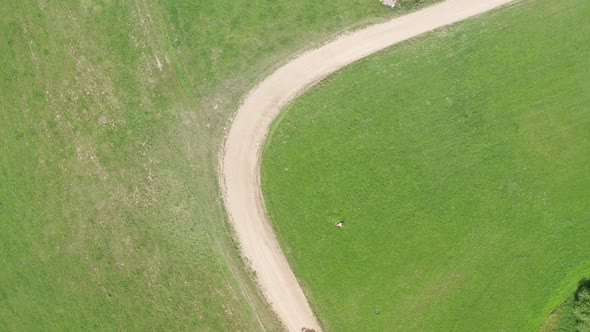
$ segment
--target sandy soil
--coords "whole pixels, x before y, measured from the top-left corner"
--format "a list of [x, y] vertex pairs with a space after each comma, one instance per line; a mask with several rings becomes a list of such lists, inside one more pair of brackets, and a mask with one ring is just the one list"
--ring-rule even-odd
[[274, 72], [249, 93], [238, 110], [227, 136], [220, 162], [220, 177], [226, 208], [239, 240], [243, 254], [249, 262], [268, 301], [289, 330], [300, 332], [303, 327], [319, 330], [319, 324], [310, 307], [303, 291], [288, 264], [268, 220], [261, 192], [260, 177], [260, 164], [262, 148], [271, 124], [284, 106], [326, 76], [353, 62], [397, 43], [443, 26], [451, 24], [511, 2], [513, 0], [449, 0], [411, 14], [344, 35], [319, 48], [301, 55]]

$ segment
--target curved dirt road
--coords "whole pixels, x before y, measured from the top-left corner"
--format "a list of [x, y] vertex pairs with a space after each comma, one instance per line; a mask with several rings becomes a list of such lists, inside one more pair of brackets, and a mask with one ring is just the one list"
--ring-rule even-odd
[[241, 246], [242, 253], [251, 264], [266, 297], [279, 317], [290, 331], [301, 331], [302, 327], [319, 329], [319, 325], [301, 289], [280, 248], [267, 218], [260, 187], [260, 163], [261, 151], [270, 126], [285, 105], [326, 76], [353, 62], [397, 43], [443, 26], [451, 24], [511, 2], [513, 0], [449, 0], [411, 14], [349, 34], [344, 35], [317, 49], [301, 55], [277, 70], [258, 85], [246, 98], [238, 110], [226, 139], [220, 166], [220, 175], [225, 205]]

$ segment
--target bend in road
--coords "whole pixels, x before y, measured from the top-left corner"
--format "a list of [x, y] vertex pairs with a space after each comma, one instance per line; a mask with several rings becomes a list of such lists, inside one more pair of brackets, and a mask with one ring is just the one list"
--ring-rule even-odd
[[319, 330], [320, 326], [307, 301], [305, 295], [281, 250], [267, 216], [261, 191], [260, 174], [261, 152], [270, 126], [284, 106], [322, 79], [340, 69], [358, 60], [402, 41], [485, 12], [511, 2], [513, 0], [449, 0], [414, 13], [342, 36], [319, 48], [303, 54], [283, 66], [270, 75], [248, 94], [239, 108], [227, 135], [220, 163], [220, 179], [225, 205], [231, 222], [236, 231], [243, 255], [249, 261], [267, 300], [289, 331], [301, 331], [303, 327]]

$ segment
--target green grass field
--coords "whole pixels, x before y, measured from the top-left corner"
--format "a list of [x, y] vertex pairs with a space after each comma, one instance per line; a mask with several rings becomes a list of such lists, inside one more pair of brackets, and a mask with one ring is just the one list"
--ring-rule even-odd
[[[334, 331], [525, 331], [538, 329], [551, 312], [571, 297], [581, 279], [590, 275], [590, 52], [590, 3], [584, 0], [524, 1], [489, 14], [402, 44], [336, 74], [292, 105], [274, 125], [264, 156], [262, 181], [267, 207], [285, 251], [326, 329]], [[334, 226], [338, 220], [346, 221], [343, 230]]]
[[224, 214], [217, 184], [217, 158], [225, 128], [241, 97], [261, 78], [298, 49], [307, 48], [347, 28], [378, 21], [396, 14], [372, 0], [305, 1], [269, 0], [124, 1], [100, 0], [50, 2], [40, 1], [0, 2], [0, 104], [0, 331], [53, 330], [188, 330], [197, 331], [278, 330], [281, 325], [263, 302], [239, 256]]

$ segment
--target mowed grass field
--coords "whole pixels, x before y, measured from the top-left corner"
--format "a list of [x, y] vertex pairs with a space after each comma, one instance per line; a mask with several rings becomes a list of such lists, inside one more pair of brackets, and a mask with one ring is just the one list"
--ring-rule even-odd
[[32, 1], [0, 3], [0, 174], [0, 331], [55, 330], [130, 330], [255, 331], [280, 329], [280, 324], [261, 298], [252, 277], [241, 260], [223, 210], [217, 182], [217, 158], [226, 126], [241, 97], [278, 63], [301, 48], [307, 48], [347, 28], [379, 21], [396, 14], [372, 0], [298, 1], [201, 0], [139, 1], [84, 0], [58, 2]]
[[[334, 75], [289, 107], [273, 128], [263, 157], [262, 180], [267, 207], [285, 252], [327, 331], [526, 331], [538, 329], [553, 310], [571, 297], [581, 279], [590, 275], [590, 21], [590, 3], [584, 0], [522, 1], [489, 14], [404, 43]], [[342, 230], [334, 225], [344, 219]]]

